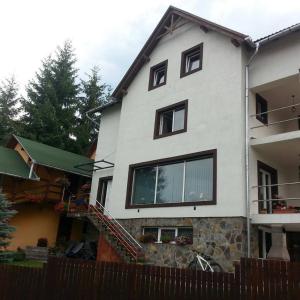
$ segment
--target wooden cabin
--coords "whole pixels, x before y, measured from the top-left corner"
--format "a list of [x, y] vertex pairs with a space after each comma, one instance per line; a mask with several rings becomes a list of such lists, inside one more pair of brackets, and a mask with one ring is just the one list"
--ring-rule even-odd
[[81, 220], [66, 218], [66, 211], [68, 207], [70, 198], [81, 197], [81, 203], [88, 199], [89, 193], [88, 187], [90, 186], [92, 171], [77, 168], [78, 165], [89, 165], [94, 162], [89, 158], [14, 135], [9, 142], [7, 147], [0, 147], [0, 186], [3, 192], [18, 212], [11, 220], [10, 224], [16, 227], [16, 231], [13, 235], [9, 249], [14, 250], [19, 247], [24, 248], [27, 246], [36, 246], [38, 238], [47, 238], [49, 246], [54, 246], [58, 240], [80, 240], [84, 224]]

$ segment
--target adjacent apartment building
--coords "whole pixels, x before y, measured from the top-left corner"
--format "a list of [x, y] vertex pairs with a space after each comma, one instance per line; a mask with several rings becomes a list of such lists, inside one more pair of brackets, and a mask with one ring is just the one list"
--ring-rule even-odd
[[[155, 237], [155, 241], [143, 245], [146, 261], [160, 265], [185, 267], [193, 258], [193, 250], [210, 255], [227, 270], [231, 270], [233, 262], [242, 256], [271, 257], [296, 260], [300, 258], [300, 100], [300, 41], [299, 24], [253, 42], [250, 37], [206, 20], [174, 7], [170, 7], [166, 12], [112, 95], [112, 101], [98, 109], [101, 113], [101, 121], [95, 161], [97, 167], [93, 174], [90, 204], [94, 205], [99, 201], [138, 241], [142, 235], [150, 233]], [[191, 243], [183, 246], [174, 242], [178, 236], [191, 236]]]

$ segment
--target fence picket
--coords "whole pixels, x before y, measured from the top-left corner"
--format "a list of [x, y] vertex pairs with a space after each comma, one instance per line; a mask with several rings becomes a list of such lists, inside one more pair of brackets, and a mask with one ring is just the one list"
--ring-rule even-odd
[[42, 299], [55, 300], [64, 299], [68, 300], [85, 299], [96, 300], [100, 299], [123, 300], [150, 300], [154, 299], [175, 300], [191, 300], [195, 299], [208, 300], [214, 299], [235, 300], [263, 300], [267, 299], [276, 300], [298, 300], [300, 292], [300, 263], [294, 263], [270, 260], [252, 259], [241, 259], [240, 264], [235, 264], [235, 273], [214, 273], [192, 270], [152, 266], [76, 260], [49, 258], [49, 262], [39, 269], [20, 267], [0, 264], [0, 300], [21, 300], [32, 299], [37, 300]]

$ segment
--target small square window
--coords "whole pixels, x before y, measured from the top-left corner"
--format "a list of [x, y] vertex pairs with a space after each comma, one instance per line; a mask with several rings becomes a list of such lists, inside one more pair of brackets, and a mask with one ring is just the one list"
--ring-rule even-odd
[[186, 131], [187, 121], [187, 100], [182, 102], [178, 103], [156, 111], [156, 116], [155, 127], [154, 138], [166, 136]]
[[200, 44], [188, 50], [187, 50], [182, 53], [181, 70], [181, 77], [191, 74], [198, 71], [202, 69], [203, 46], [203, 45], [204, 44]]
[[151, 66], [150, 72], [149, 85], [148, 89], [151, 90], [166, 84], [167, 74], [167, 61], [168, 63], [167, 59], [166, 61], [152, 67]]
[[264, 124], [268, 124], [268, 112], [267, 114], [268, 108], [268, 104], [266, 100], [258, 94], [256, 94], [256, 119], [258, 120]]

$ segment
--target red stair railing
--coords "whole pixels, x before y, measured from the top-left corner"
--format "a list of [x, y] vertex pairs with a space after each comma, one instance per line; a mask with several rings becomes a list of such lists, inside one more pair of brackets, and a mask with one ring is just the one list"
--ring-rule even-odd
[[114, 237], [122, 246], [131, 257], [136, 260], [142, 255], [142, 247], [130, 233], [111, 215], [109, 211], [104, 208], [101, 203], [97, 201], [95, 205], [89, 205], [89, 213], [97, 217], [97, 218], [102, 224], [106, 226], [110, 234], [114, 236]]

